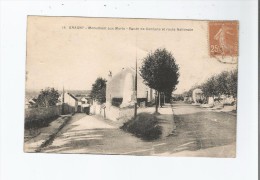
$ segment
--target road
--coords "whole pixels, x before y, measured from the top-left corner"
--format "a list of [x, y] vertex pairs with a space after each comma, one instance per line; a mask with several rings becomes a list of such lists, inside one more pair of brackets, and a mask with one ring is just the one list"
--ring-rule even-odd
[[82, 114], [75, 114], [72, 119], [58, 135], [55, 139], [52, 144], [42, 150], [43, 152], [56, 153], [82, 153], [105, 154], [121, 154], [142, 155], [173, 156], [189, 156], [212, 157], [235, 157], [236, 137], [236, 115], [224, 112], [216, 112], [191, 105], [182, 103], [173, 103], [174, 119], [176, 126], [176, 132], [171, 136], [153, 141], [145, 141], [121, 130], [116, 123], [106, 120], [96, 116], [90, 116]]

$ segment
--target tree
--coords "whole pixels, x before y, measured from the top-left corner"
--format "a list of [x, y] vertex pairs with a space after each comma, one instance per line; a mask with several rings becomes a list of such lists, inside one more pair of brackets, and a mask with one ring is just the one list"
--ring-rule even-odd
[[209, 97], [217, 95], [217, 89], [216, 78], [217, 77], [213, 76], [209, 78], [205, 83], [201, 85], [201, 88], [203, 92], [206, 97]]
[[229, 74], [227, 82], [227, 86], [229, 91], [229, 95], [232, 95], [236, 100], [237, 96], [237, 92], [238, 84], [237, 85], [238, 77], [238, 71], [237, 69], [232, 71]]
[[106, 82], [108, 82], [104, 79], [100, 77], [98, 77], [95, 82], [96, 83], [92, 84], [91, 94], [89, 95], [93, 98], [92, 99], [96, 100], [100, 103], [102, 104], [102, 103], [106, 102]]
[[158, 94], [162, 92], [167, 94], [171, 94], [175, 88], [179, 81], [178, 82], [179, 74], [179, 66], [176, 64], [175, 59], [172, 54], [165, 49], [158, 49], [153, 52], [149, 53], [143, 60], [143, 64], [140, 68], [141, 75], [144, 80], [144, 83], [151, 88], [156, 90], [157, 97], [156, 98], [156, 112], [158, 112], [158, 102], [159, 98]]
[[49, 88], [49, 87], [43, 90], [44, 89], [42, 89], [36, 100], [36, 103], [38, 107], [45, 107], [54, 106], [60, 101], [58, 100], [60, 95], [57, 89], [56, 91], [54, 88]]
[[224, 71], [217, 75], [215, 75], [209, 78], [206, 82], [201, 85], [202, 89], [203, 92], [206, 97], [214, 96], [227, 95], [232, 95], [235, 99], [237, 95], [237, 78], [238, 74], [237, 70], [232, 70], [234, 71]]
[[222, 95], [224, 94], [229, 95], [228, 84], [229, 79], [228, 81], [229, 75], [230, 73], [228, 71], [224, 71], [222, 72], [216, 76], [215, 81], [216, 79], [216, 94], [218, 95]]

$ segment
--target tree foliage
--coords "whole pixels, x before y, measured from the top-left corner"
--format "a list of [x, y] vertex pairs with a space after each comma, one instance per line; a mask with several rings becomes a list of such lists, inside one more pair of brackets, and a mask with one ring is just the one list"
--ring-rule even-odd
[[217, 95], [217, 78], [214, 76], [213, 76], [209, 78], [206, 82], [201, 85], [201, 88], [205, 96], [208, 97]]
[[100, 77], [98, 77], [95, 82], [96, 83], [92, 84], [91, 94], [90, 95], [92, 98], [93, 99], [99, 102], [99, 103], [103, 103], [106, 102], [106, 82], [108, 82], [104, 79]]
[[[165, 49], [158, 49], [153, 52], [149, 53], [143, 60], [143, 64], [140, 68], [141, 75], [144, 80], [144, 83], [151, 88], [156, 90], [158, 95], [161, 92], [169, 95], [170, 94], [174, 91], [179, 81], [178, 80], [180, 75], [179, 72], [179, 67], [176, 63], [175, 59], [172, 54]], [[158, 112], [158, 102], [159, 98], [157, 94], [156, 108], [156, 112]]]
[[149, 53], [147, 57], [144, 58], [143, 63], [140, 69], [141, 75], [144, 80], [144, 83], [149, 86], [149, 87], [158, 91], [158, 92], [171, 93], [175, 88], [179, 81], [178, 82], [179, 74], [179, 66], [176, 64], [175, 59], [172, 54], [165, 49], [158, 49], [153, 52], [154, 53]]
[[227, 85], [229, 92], [229, 94], [233, 96], [233, 97], [237, 97], [237, 93], [238, 83], [237, 85], [238, 81], [238, 73], [237, 69], [232, 71], [231, 71], [229, 75], [229, 83]]
[[51, 88], [47, 87], [49, 88], [43, 89], [41, 90], [39, 95], [38, 96], [36, 100], [36, 103], [38, 107], [45, 107], [54, 106], [60, 101], [58, 100], [60, 95], [57, 89], [56, 91], [54, 88]]
[[199, 89], [203, 88], [201, 86], [201, 85], [196, 84], [192, 86], [189, 90], [182, 93], [182, 96], [185, 97], [191, 97], [193, 93], [194, 90], [198, 88]]
[[206, 97], [214, 96], [227, 95], [232, 95], [235, 99], [237, 95], [237, 81], [238, 71], [236, 70], [232, 70], [234, 71], [224, 71], [217, 75], [215, 75], [209, 78], [206, 82], [201, 85], [201, 88], [203, 92]]

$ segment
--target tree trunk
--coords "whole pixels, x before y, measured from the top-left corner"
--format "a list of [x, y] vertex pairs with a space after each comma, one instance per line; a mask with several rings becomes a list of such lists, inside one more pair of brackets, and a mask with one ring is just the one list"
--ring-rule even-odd
[[159, 99], [159, 93], [160, 92], [156, 91], [156, 104], [155, 109], [156, 111], [154, 112], [158, 113]]
[[159, 98], [159, 106], [161, 109], [161, 94], [162, 93], [158, 92]]

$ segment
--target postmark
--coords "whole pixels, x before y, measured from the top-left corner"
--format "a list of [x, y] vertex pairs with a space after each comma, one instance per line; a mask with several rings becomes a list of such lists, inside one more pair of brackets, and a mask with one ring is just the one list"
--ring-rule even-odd
[[237, 63], [238, 51], [238, 21], [210, 21], [209, 23], [208, 21], [209, 35], [209, 51], [210, 57], [214, 57], [215, 58], [221, 62], [226, 63]]

